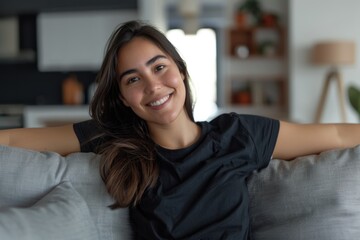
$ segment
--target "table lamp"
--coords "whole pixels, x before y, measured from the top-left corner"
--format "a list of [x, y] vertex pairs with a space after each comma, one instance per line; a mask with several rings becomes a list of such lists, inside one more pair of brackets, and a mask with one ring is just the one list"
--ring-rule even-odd
[[314, 45], [312, 51], [312, 60], [314, 64], [319, 65], [325, 65], [330, 66], [330, 69], [326, 75], [325, 80], [320, 99], [316, 113], [315, 120], [316, 123], [319, 123], [322, 115], [325, 102], [329, 89], [331, 82], [334, 81], [337, 87], [337, 91], [341, 114], [341, 121], [346, 122], [345, 104], [344, 87], [342, 76], [339, 69], [340, 65], [351, 65], [355, 63], [355, 43], [351, 41], [325, 41], [323, 42], [319, 42]]

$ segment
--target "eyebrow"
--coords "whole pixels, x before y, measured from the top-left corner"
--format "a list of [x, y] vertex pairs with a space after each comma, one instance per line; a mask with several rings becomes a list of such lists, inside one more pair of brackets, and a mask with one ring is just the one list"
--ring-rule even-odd
[[[156, 62], [157, 60], [162, 59], [166, 59], [168, 58], [164, 55], [157, 55], [148, 60], [145, 64], [147, 66], [149, 66]], [[127, 70], [120, 74], [119, 79], [120, 80], [126, 75], [131, 74], [137, 72], [137, 70], [135, 69], [131, 69]]]

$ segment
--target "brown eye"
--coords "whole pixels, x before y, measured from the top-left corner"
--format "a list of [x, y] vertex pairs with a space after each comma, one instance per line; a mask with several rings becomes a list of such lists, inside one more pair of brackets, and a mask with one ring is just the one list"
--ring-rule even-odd
[[139, 80], [141, 79], [138, 77], [131, 77], [133, 78], [129, 78], [127, 81], [127, 84], [132, 84], [138, 81]]
[[166, 67], [163, 65], [159, 65], [157, 66], [156, 66], [155, 70], [156, 72], [160, 71]]

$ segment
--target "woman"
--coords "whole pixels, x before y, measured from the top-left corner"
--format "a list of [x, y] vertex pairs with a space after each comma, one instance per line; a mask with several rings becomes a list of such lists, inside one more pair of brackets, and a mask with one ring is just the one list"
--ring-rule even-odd
[[210, 122], [194, 122], [192, 111], [192, 102], [186, 65], [173, 46], [164, 35], [151, 26], [132, 21], [121, 25], [111, 36], [103, 63], [98, 76], [98, 87], [91, 105], [92, 120], [54, 128], [5, 130], [0, 133], [1, 144], [40, 150], [54, 151], [64, 155], [79, 151], [92, 151], [102, 154], [101, 174], [109, 192], [115, 198], [114, 208], [129, 206], [132, 225], [138, 239], [248, 239], [250, 235], [246, 179], [253, 171], [267, 166], [271, 158], [292, 159], [298, 156], [316, 153], [330, 149], [351, 147], [360, 143], [360, 125], [334, 124], [310, 125], [294, 124], [256, 116], [240, 115], [234, 113], [221, 115]]

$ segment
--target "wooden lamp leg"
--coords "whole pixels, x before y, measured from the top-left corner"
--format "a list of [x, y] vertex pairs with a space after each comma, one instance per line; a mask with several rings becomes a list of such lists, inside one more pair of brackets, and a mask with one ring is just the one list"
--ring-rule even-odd
[[329, 90], [330, 84], [333, 79], [336, 81], [337, 91], [338, 95], [341, 114], [341, 121], [346, 122], [345, 101], [344, 89], [342, 77], [338, 71], [332, 71], [327, 75], [322, 91], [321, 96], [318, 107], [316, 113], [315, 119], [315, 123], [320, 123], [320, 122], [324, 107], [326, 98]]
[[337, 88], [338, 92], [339, 102], [341, 114], [341, 118], [342, 122], [346, 122], [347, 121], [346, 117], [345, 104], [345, 92], [343, 80], [341, 74], [338, 72], [335, 73], [335, 77], [337, 84]]

